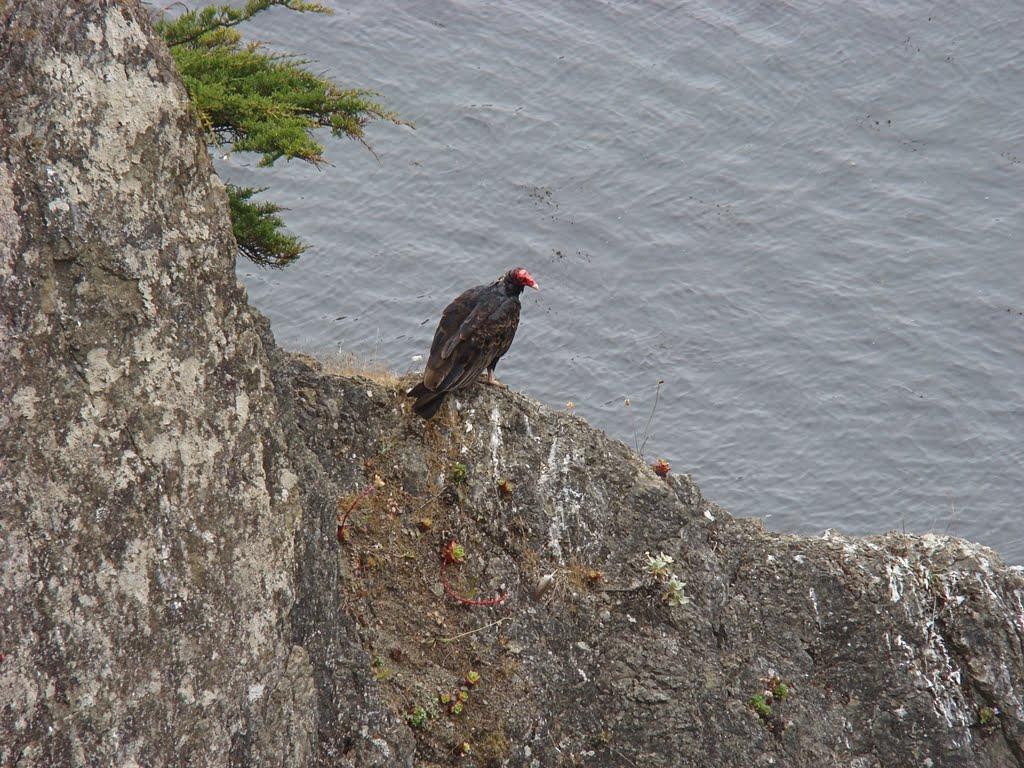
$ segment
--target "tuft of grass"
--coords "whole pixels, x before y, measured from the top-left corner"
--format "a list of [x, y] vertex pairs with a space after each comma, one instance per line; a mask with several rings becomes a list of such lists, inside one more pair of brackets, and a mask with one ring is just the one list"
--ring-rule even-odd
[[386, 387], [392, 388], [397, 387], [400, 378], [388, 368], [385, 363], [374, 358], [368, 359], [361, 358], [353, 353], [330, 355], [319, 359], [322, 370], [333, 375], [343, 377], [361, 377]]
[[659, 379], [656, 384], [655, 396], [644, 429], [643, 439], [641, 440], [638, 433], [636, 421], [633, 412], [631, 398], [627, 397], [624, 400], [624, 405], [628, 408], [633, 419], [634, 445], [637, 454], [642, 458], [645, 456], [645, 449], [650, 433], [650, 429], [660, 398], [661, 389], [665, 382], [663, 379]]

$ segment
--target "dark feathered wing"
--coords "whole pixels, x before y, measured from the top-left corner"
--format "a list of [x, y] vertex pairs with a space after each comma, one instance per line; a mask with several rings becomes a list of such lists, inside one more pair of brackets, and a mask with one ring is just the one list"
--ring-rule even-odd
[[422, 383], [408, 393], [417, 398], [412, 409], [422, 416], [429, 419], [440, 405], [446, 393], [473, 384], [481, 373], [494, 364], [510, 347], [518, 326], [520, 310], [519, 298], [506, 296], [496, 285], [471, 289], [461, 294], [444, 311], [433, 340]]

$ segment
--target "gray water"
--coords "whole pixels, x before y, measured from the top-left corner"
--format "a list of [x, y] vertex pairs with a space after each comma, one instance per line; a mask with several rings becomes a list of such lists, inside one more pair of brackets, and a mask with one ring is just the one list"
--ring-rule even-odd
[[414, 129], [379, 123], [368, 134], [380, 162], [354, 142], [324, 136], [333, 166], [317, 170], [298, 162], [259, 170], [251, 156], [232, 156], [219, 167], [235, 183], [271, 186], [271, 198], [291, 208], [286, 220], [313, 248], [291, 269], [269, 272], [240, 261], [239, 272], [284, 347], [376, 357], [400, 371], [420, 367], [441, 308], [458, 292], [520, 264], [532, 271], [543, 292], [525, 297], [519, 337], [497, 371], [506, 383], [559, 409], [572, 400], [576, 413], [629, 444], [642, 440], [657, 381], [665, 380], [644, 449], [649, 459], [664, 457], [736, 515], [764, 517], [771, 528], [793, 532], [946, 531], [990, 544], [1013, 563], [1024, 563], [1024, 209], [1024, 9], [1017, 0], [974, 2], [719, 2], [423, 2], [370, 0], [341, 4], [329, 18], [268, 11], [246, 33], [312, 60], [313, 68], [346, 85], [374, 88]]

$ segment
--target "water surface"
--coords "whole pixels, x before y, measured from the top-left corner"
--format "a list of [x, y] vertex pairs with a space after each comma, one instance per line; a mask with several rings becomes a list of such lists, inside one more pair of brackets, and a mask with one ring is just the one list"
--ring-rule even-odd
[[331, 168], [281, 163], [268, 172], [240, 154], [219, 165], [234, 183], [267, 186], [312, 250], [287, 271], [265, 271], [241, 261], [238, 271], [284, 347], [375, 356], [404, 372], [426, 351], [440, 310], [455, 294], [518, 264], [529, 268], [544, 290], [525, 298], [518, 339], [497, 370], [505, 382], [557, 408], [573, 402], [577, 413], [629, 444], [642, 439], [657, 380], [665, 381], [645, 446], [648, 458], [665, 457], [737, 516], [761, 516], [775, 529], [794, 532], [948, 531], [990, 544], [1013, 563], [1024, 563], [1024, 195], [1024, 7], [1014, 0], [939, 5], [921, 0], [874, 2], [443, 2], [367, 1], [335, 4], [335, 16], [314, 18], [273, 9], [248, 26], [247, 34], [312, 60], [314, 68], [345, 84], [373, 88], [415, 128], [375, 125], [368, 135], [381, 162], [353, 142], [326, 137]]

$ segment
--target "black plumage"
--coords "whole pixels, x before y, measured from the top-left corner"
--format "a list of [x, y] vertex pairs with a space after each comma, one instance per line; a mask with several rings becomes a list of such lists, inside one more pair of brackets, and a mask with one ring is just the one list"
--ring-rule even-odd
[[448, 393], [472, 385], [485, 370], [490, 383], [494, 383], [494, 370], [499, 360], [509, 350], [519, 324], [520, 308], [520, 295], [526, 286], [539, 290], [535, 281], [525, 269], [515, 267], [492, 284], [474, 287], [461, 294], [445, 308], [435, 333], [422, 381], [406, 393], [415, 399], [412, 410], [425, 419], [431, 418], [443, 402]]

